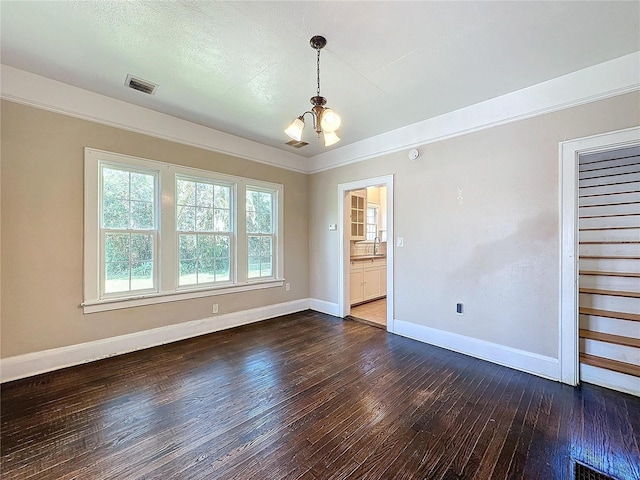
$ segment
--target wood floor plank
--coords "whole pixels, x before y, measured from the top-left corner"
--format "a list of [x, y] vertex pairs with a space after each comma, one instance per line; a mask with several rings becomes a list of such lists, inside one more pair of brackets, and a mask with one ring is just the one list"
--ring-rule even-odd
[[640, 399], [590, 385], [574, 388], [407, 339], [367, 325], [308, 311], [4, 384], [0, 392], [0, 457], [3, 480], [140, 479], [377, 479], [568, 478], [573, 457], [621, 479], [639, 475]]

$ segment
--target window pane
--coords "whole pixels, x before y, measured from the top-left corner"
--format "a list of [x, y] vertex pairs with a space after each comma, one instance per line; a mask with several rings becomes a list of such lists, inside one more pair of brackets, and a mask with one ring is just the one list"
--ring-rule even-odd
[[260, 277], [261, 272], [260, 263], [260, 257], [256, 257], [250, 256], [249, 259], [248, 278], [255, 278]]
[[271, 276], [272, 274], [272, 257], [270, 256], [264, 256], [260, 258], [261, 268], [260, 276], [264, 277], [267, 276]]
[[197, 284], [197, 260], [187, 260], [185, 261], [180, 261], [179, 285]]
[[230, 187], [215, 185], [214, 188], [214, 206], [217, 208], [230, 209]]
[[249, 264], [248, 273], [248, 278], [256, 278], [273, 276], [273, 238], [270, 236], [262, 236], [252, 235], [248, 237], [248, 260]]
[[195, 214], [196, 210], [195, 207], [183, 206], [177, 206], [177, 230], [182, 231], [195, 231]]
[[138, 262], [153, 261], [154, 256], [153, 251], [153, 235], [135, 234], [131, 234], [131, 262]]
[[215, 257], [219, 257], [230, 258], [230, 237], [226, 236], [217, 235], [215, 238]]
[[255, 236], [249, 236], [248, 241], [248, 253], [250, 257], [256, 257], [260, 256], [261, 252], [261, 237]]
[[213, 235], [198, 235], [198, 258], [203, 259], [213, 259], [214, 255], [215, 247], [215, 239]]
[[196, 207], [196, 231], [213, 231], [213, 208]]
[[271, 210], [272, 195], [271, 193], [255, 191], [251, 190], [247, 190], [247, 210], [252, 210], [258, 213], [270, 213], [272, 209]]
[[130, 189], [131, 193], [130, 199], [153, 203], [154, 201], [154, 177], [151, 175], [131, 172], [131, 185]]
[[256, 217], [255, 212], [251, 212], [247, 211], [246, 221], [247, 227], [247, 233], [259, 233], [259, 230], [257, 226]]
[[103, 198], [108, 199], [129, 199], [129, 172], [105, 167], [102, 169], [103, 181]]
[[126, 200], [103, 197], [103, 228], [122, 229], [129, 229], [129, 202]]
[[153, 262], [135, 262], [131, 264], [131, 290], [136, 290], [149, 289], [153, 288]]
[[196, 204], [195, 200], [196, 194], [196, 183], [191, 181], [184, 180], [178, 179], [176, 183], [176, 203], [179, 205], [184, 205], [195, 206]]
[[125, 262], [113, 262], [105, 264], [105, 293], [121, 292], [130, 290], [129, 279], [130, 267], [129, 261]]
[[246, 208], [247, 230], [248, 233], [272, 233], [273, 229], [272, 220], [273, 216], [272, 209], [273, 193], [255, 191], [247, 189], [247, 196]]
[[188, 235], [181, 234], [179, 237], [179, 250], [180, 260], [196, 260], [197, 256], [197, 250], [196, 235]]
[[129, 262], [130, 256], [130, 239], [129, 234], [123, 234], [107, 233], [105, 236], [105, 258], [106, 262]]
[[210, 283], [215, 281], [215, 274], [214, 259], [201, 259], [198, 264], [198, 283]]
[[140, 230], [143, 229], [154, 229], [153, 207], [153, 203], [137, 201], [131, 201], [131, 228]]
[[230, 281], [230, 258], [217, 258], [215, 261], [215, 277], [216, 281]]
[[265, 233], [271, 233], [271, 214], [267, 213], [268, 214], [256, 214], [256, 232]]
[[260, 254], [263, 255], [272, 255], [272, 238], [270, 237], [262, 237], [261, 240]]
[[219, 209], [215, 209], [214, 214], [214, 231], [223, 232], [228, 232], [231, 230], [230, 221], [230, 214], [229, 210]]
[[214, 186], [210, 184], [202, 183], [197, 183], [197, 193], [196, 197], [197, 205], [203, 207], [213, 207], [213, 202]]

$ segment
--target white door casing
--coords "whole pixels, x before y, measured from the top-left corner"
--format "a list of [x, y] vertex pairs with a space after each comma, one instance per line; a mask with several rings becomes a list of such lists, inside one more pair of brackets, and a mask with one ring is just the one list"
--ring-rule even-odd
[[633, 128], [562, 142], [559, 145], [560, 170], [559, 174], [560, 204], [560, 288], [559, 317], [560, 321], [559, 340], [560, 381], [570, 385], [577, 385], [579, 381], [578, 352], [578, 245], [578, 160], [581, 155], [602, 152], [640, 145], [640, 127]]

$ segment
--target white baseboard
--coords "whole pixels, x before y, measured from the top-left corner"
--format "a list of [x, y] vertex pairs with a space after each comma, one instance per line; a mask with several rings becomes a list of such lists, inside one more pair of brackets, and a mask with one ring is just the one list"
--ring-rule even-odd
[[637, 377], [589, 365], [580, 364], [580, 382], [596, 384], [611, 389], [623, 392], [640, 397], [640, 383]]
[[554, 380], [560, 380], [560, 367], [558, 359], [537, 354], [477, 339], [400, 320], [394, 319], [394, 333], [423, 342], [461, 353], [542, 377]]
[[334, 316], [339, 317], [339, 308], [338, 304], [317, 299], [311, 298], [310, 300], [310, 304], [309, 308], [316, 311]]
[[100, 359], [177, 341], [221, 330], [227, 329], [309, 309], [309, 298], [272, 305], [212, 317], [99, 340], [0, 359], [0, 382], [5, 382]]

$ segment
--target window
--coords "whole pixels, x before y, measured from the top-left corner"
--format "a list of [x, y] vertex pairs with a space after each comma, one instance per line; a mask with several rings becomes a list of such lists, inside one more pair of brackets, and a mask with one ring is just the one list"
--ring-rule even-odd
[[176, 221], [178, 236], [179, 286], [198, 284], [229, 282], [231, 278], [232, 238], [231, 207], [231, 186], [209, 183], [177, 177], [176, 186]]
[[85, 148], [85, 165], [84, 313], [89, 313], [111, 309], [165, 302], [283, 285], [283, 250], [281, 238], [283, 229], [283, 189], [281, 185]]
[[366, 212], [366, 240], [372, 241], [378, 237], [378, 207], [372, 207], [368, 206]]
[[100, 231], [101, 243], [101, 277], [102, 293], [106, 295], [137, 291], [152, 291], [156, 290], [155, 271], [155, 253], [157, 249], [156, 206], [156, 189], [157, 177], [155, 172], [134, 170], [126, 167], [103, 164], [100, 169], [101, 227]]
[[274, 273], [273, 263], [274, 255], [274, 247], [276, 238], [274, 230], [274, 192], [259, 190], [252, 187], [246, 187], [246, 229], [248, 237], [248, 279], [267, 277], [272, 277]]

